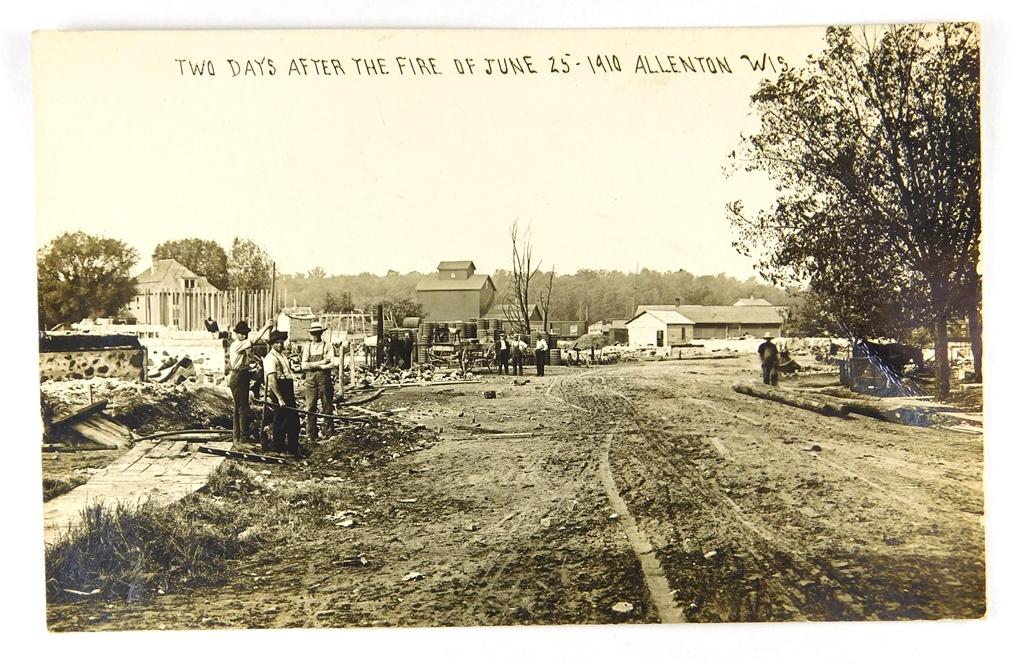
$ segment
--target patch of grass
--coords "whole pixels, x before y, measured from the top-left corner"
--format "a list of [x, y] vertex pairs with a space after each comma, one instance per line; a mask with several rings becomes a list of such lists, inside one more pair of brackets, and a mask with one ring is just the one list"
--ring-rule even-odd
[[53, 478], [43, 477], [43, 501], [46, 502], [60, 495], [67, 493], [86, 482], [86, 478], [78, 476], [73, 476], [69, 477], [57, 477]]
[[[68, 589], [84, 592], [101, 591], [91, 597], [112, 600], [137, 601], [161, 592], [169, 593], [222, 582], [229, 575], [230, 561], [249, 555], [263, 542], [253, 528], [255, 522], [252, 513], [226, 501], [193, 494], [179, 503], [160, 507], [147, 503], [137, 506], [90, 506], [84, 510], [82, 521], [65, 536], [47, 548], [45, 560], [48, 601], [72, 601], [80, 596], [64, 591]], [[215, 473], [214, 481], [224, 482]]]

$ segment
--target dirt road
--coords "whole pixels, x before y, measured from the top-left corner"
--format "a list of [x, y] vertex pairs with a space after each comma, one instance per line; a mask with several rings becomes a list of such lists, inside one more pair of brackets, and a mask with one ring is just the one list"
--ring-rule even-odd
[[[750, 359], [711, 362], [652, 362], [586, 370], [553, 367], [550, 375], [517, 387], [508, 377], [481, 385], [403, 389], [389, 394], [382, 406], [410, 408], [403, 416], [438, 433], [435, 441], [396, 458], [340, 465], [328, 475], [304, 465], [272, 472], [277, 485], [330, 481], [336, 488], [337, 510], [352, 510], [354, 525], [297, 528], [287, 546], [278, 546], [241, 561], [226, 585], [132, 603], [87, 602], [49, 606], [50, 629], [117, 629], [393, 625], [464, 625], [690, 621], [821, 620], [977, 617], [985, 611], [981, 437], [852, 418], [841, 421], [731, 392], [731, 382], [756, 377]], [[497, 389], [498, 399], [482, 399], [484, 389]]]

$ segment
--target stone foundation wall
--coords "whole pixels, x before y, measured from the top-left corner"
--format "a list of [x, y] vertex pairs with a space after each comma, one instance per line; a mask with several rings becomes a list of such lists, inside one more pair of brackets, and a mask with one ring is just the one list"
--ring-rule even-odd
[[129, 380], [145, 380], [146, 349], [128, 349], [122, 348], [84, 351], [56, 352], [40, 352], [40, 382], [51, 380], [56, 381], [89, 378], [117, 378]]

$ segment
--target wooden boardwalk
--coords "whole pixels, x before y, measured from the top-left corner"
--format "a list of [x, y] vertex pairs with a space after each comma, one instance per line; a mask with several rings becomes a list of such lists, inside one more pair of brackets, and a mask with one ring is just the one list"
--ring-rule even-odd
[[[153, 441], [140, 442], [90, 479], [87, 483], [44, 503], [44, 540], [48, 546], [81, 519], [83, 509], [89, 505], [102, 504], [112, 506], [119, 504], [136, 505], [149, 501], [162, 505], [174, 502], [205, 485], [211, 472], [217, 468], [226, 458], [189, 451], [185, 442]], [[223, 449], [230, 449], [231, 442], [217, 443]]]

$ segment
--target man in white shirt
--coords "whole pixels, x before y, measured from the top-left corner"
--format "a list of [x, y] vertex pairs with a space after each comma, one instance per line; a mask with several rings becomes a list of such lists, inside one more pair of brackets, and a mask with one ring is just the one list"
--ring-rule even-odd
[[509, 360], [511, 347], [506, 333], [502, 331], [496, 345], [496, 349], [498, 365], [498, 373], [508, 375], [509, 371]]
[[235, 339], [229, 346], [228, 366], [229, 374], [228, 385], [231, 392], [233, 401], [232, 423], [234, 443], [239, 443], [251, 440], [251, 412], [249, 398], [251, 383], [250, 362], [251, 364], [253, 342], [259, 340], [274, 324], [269, 320], [254, 340], [249, 339], [250, 329], [246, 321], [240, 321], [233, 329]]
[[524, 358], [529, 345], [522, 339], [520, 335], [514, 335], [512, 343], [511, 352], [512, 371], [514, 375], [523, 376]]
[[270, 336], [271, 349], [263, 361], [263, 366], [266, 384], [266, 395], [273, 405], [273, 428], [271, 448], [274, 452], [291, 454], [296, 457], [301, 456], [298, 441], [300, 427], [298, 413], [293, 409], [297, 408], [294, 390], [294, 375], [284, 351], [284, 344], [287, 339], [287, 332], [273, 331]]
[[[322, 339], [324, 328], [320, 322], [313, 322], [309, 330], [312, 339], [303, 345], [300, 365], [304, 375], [303, 391], [305, 408], [309, 412], [306, 416], [307, 432], [310, 442], [318, 439], [317, 417], [312, 413], [317, 412], [327, 415], [333, 415], [333, 388], [332, 371], [334, 360], [333, 346]], [[325, 423], [325, 434], [328, 438], [333, 435], [333, 420], [328, 418]], [[319, 400], [319, 411], [316, 407]]]
[[536, 375], [540, 377], [544, 376], [544, 369], [547, 357], [548, 345], [544, 334], [542, 333], [539, 337], [535, 349]]

